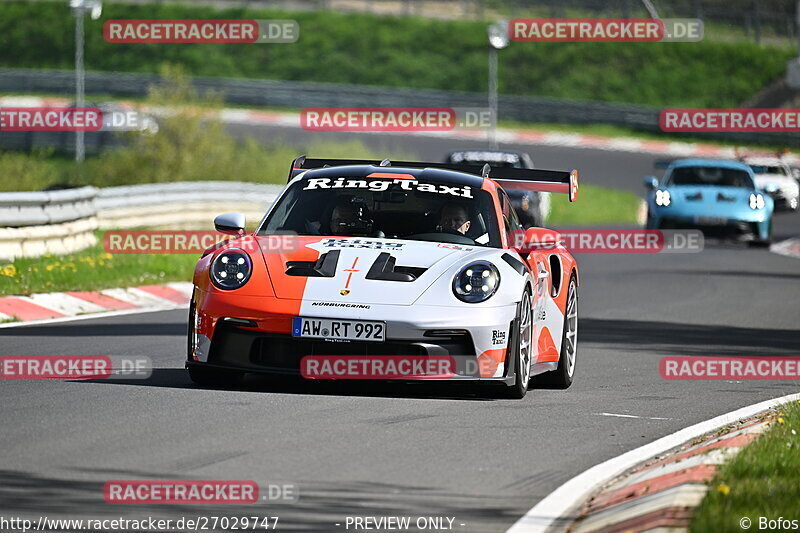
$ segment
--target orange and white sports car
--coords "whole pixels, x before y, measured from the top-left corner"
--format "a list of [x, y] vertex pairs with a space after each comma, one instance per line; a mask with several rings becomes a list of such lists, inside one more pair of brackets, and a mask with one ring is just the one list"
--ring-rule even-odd
[[577, 350], [578, 267], [556, 232], [542, 228], [522, 229], [504, 187], [569, 194], [570, 200], [577, 198], [577, 172], [413, 162], [308, 159], [300, 156], [292, 164], [288, 184], [252, 233], [245, 233], [245, 215], [230, 212], [215, 218], [216, 229], [234, 237], [207, 251], [198, 261], [194, 275], [194, 292], [190, 308], [187, 369], [193, 382], [208, 386], [235, 384], [245, 373], [299, 374], [301, 361], [309, 356], [412, 357], [417, 359], [449, 356], [473, 363], [471, 373], [432, 377], [469, 379], [472, 384], [488, 383], [493, 395], [523, 398], [533, 377], [566, 388], [573, 380]]

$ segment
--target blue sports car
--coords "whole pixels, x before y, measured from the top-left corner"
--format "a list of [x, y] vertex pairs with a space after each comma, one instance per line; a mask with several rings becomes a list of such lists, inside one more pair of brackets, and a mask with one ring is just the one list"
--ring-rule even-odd
[[769, 246], [772, 239], [772, 217], [774, 205], [773, 199], [765, 192], [756, 188], [753, 170], [747, 165], [735, 161], [708, 159], [683, 159], [670, 162], [661, 181], [653, 176], [645, 178], [644, 183], [649, 190], [647, 197], [647, 229], [700, 229], [708, 237], [731, 238], [747, 242], [750, 246]]

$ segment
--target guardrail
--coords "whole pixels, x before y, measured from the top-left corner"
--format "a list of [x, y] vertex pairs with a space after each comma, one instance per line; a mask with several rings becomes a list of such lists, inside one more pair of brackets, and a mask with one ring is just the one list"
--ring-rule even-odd
[[211, 229], [214, 216], [222, 212], [237, 211], [245, 213], [249, 219], [259, 220], [283, 187], [278, 185], [220, 181], [147, 184], [105, 188], [86, 187], [56, 191], [0, 193], [0, 260], [8, 261], [21, 257], [38, 257], [45, 254], [61, 255], [82, 250], [97, 244], [95, 232], [99, 229], [132, 228]]
[[[468, 92], [367, 86], [324, 83], [200, 77], [191, 81], [200, 92], [211, 91], [224, 94], [226, 102], [246, 106], [295, 108], [314, 107], [359, 107], [363, 106], [386, 107], [487, 107], [486, 94]], [[499, 95], [498, 118], [525, 122], [582, 124], [611, 124], [649, 132], [659, 132], [659, 109], [637, 105], [549, 98]], [[74, 72], [61, 70], [0, 69], [0, 92], [33, 93], [60, 93], [70, 96], [74, 89]], [[94, 71], [86, 73], [85, 85], [87, 94], [99, 94], [120, 97], [146, 97], [149, 86], [161, 84], [162, 80], [156, 74], [142, 74]], [[696, 138], [723, 138], [729, 141], [745, 143], [769, 143], [777, 145], [799, 146], [800, 140], [795, 133], [695, 133]], [[46, 137], [11, 132], [0, 136], [0, 149], [44, 141]], [[60, 146], [69, 150], [72, 146], [68, 141]], [[62, 137], [73, 138], [71, 134]]]
[[34, 257], [50, 253], [70, 253], [93, 245], [97, 242], [93, 231], [98, 228], [97, 212], [94, 202], [98, 190], [93, 187], [83, 187], [76, 189], [42, 192], [17, 192], [0, 194], [0, 259], [12, 259], [16, 257]]
[[158, 184], [144, 184], [100, 189], [96, 202], [100, 228], [105, 229], [115, 228], [156, 227], [176, 229], [187, 229], [211, 226], [214, 216], [222, 212], [233, 211], [243, 212], [250, 219], [260, 219], [282, 189], [280, 185], [217, 181], [201, 182], [181, 182]]

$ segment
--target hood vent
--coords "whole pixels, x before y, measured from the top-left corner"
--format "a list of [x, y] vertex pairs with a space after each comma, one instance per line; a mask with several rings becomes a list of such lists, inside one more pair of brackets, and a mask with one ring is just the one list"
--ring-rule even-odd
[[286, 275], [294, 276], [313, 277], [334, 277], [336, 272], [340, 251], [338, 250], [333, 250], [320, 255], [316, 262], [308, 261], [288, 261], [286, 264]]
[[735, 202], [736, 198], [732, 196], [727, 196], [720, 192], [717, 196], [717, 201], [720, 202]]
[[684, 197], [688, 201], [698, 201], [702, 200], [702, 193], [698, 192], [694, 194], [688, 194]]
[[415, 281], [420, 275], [426, 271], [426, 268], [418, 267], [396, 266], [396, 259], [387, 252], [382, 252], [376, 259], [367, 274], [365, 279], [375, 280], [409, 282]]

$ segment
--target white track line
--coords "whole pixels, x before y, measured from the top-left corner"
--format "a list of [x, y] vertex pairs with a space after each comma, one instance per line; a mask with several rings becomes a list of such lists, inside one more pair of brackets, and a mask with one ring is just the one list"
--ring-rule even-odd
[[698, 437], [741, 419], [748, 418], [781, 404], [800, 399], [800, 392], [770, 400], [765, 401], [727, 413], [678, 431], [672, 434], [608, 460], [587, 470], [563, 484], [542, 500], [508, 529], [506, 533], [544, 533], [572, 508], [584, 500], [595, 490], [623, 472], [655, 456], [666, 452]]
[[603, 412], [599, 413], [592, 413], [599, 416], [604, 416], [626, 418], [638, 419], [657, 420], [671, 420], [671, 418], [658, 417], [636, 416], [638, 415], [621, 414]]

